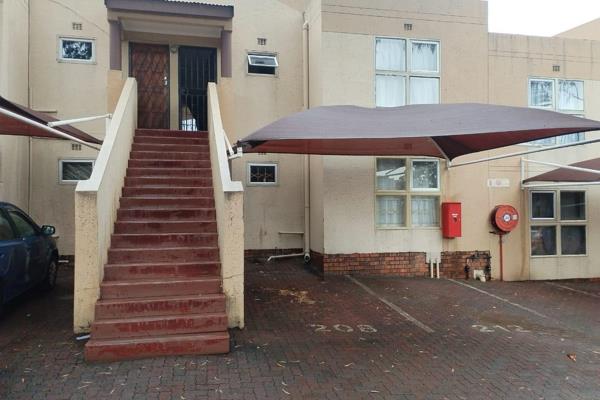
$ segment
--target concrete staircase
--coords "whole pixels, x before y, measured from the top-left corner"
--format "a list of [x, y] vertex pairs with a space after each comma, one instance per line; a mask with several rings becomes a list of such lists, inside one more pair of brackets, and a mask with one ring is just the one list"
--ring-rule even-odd
[[207, 133], [160, 130], [137, 130], [135, 136], [115, 226], [101, 288], [101, 298], [97, 301], [90, 339], [85, 348], [86, 359], [92, 361], [110, 361], [168, 355], [228, 353], [230, 347], [225, 303], [220, 272], [218, 241]]

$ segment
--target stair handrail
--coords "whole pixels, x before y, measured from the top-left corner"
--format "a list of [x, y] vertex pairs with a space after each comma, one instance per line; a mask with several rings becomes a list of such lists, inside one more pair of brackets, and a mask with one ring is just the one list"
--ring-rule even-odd
[[222, 188], [224, 192], [243, 192], [243, 186], [241, 182], [237, 181], [232, 181], [231, 176], [231, 172], [228, 159], [242, 157], [241, 149], [234, 151], [223, 127], [216, 84], [213, 82], [209, 82], [208, 87], [208, 117], [209, 135], [213, 135], [217, 155], [218, 159], [219, 173], [221, 180]]

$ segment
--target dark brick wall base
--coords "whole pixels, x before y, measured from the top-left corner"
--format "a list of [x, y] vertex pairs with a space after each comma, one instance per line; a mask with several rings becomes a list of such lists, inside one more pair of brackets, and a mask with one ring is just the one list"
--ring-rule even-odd
[[465, 266], [468, 264], [470, 268], [470, 278], [473, 278], [473, 270], [478, 269], [484, 269], [489, 261], [485, 258], [490, 256], [490, 251], [456, 251], [454, 252], [443, 252], [440, 269], [440, 275], [450, 278], [458, 278], [463, 279], [466, 277], [465, 270]]
[[291, 249], [245, 249], [244, 254], [245, 258], [267, 258], [274, 255], [283, 255], [287, 254], [300, 253], [304, 250], [300, 248], [293, 248]]

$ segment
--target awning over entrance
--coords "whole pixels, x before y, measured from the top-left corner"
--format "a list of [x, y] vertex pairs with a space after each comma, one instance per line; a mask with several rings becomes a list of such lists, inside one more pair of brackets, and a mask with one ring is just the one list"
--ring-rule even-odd
[[[0, 134], [9, 135], [29, 136], [46, 138], [63, 139], [64, 138], [47, 131], [10, 117], [0, 113]], [[26, 107], [10, 101], [0, 96], [0, 107], [26, 118], [37, 122], [46, 125], [51, 122], [58, 120], [44, 113], [38, 112]], [[80, 130], [69, 125], [64, 125], [53, 128], [69, 135], [86, 142], [96, 144], [102, 144], [102, 141]]]
[[538, 109], [467, 103], [462, 104], [415, 105], [393, 108], [364, 108], [353, 106], [326, 106], [303, 111], [281, 119], [253, 133], [239, 142], [246, 152], [336, 155], [419, 155], [452, 159], [464, 155], [550, 137], [571, 133], [600, 130], [600, 122]]
[[[568, 165], [569, 168], [559, 168], [524, 180], [523, 183], [540, 182], [600, 182], [600, 158], [596, 158]], [[572, 167], [599, 171], [597, 173], [582, 170], [572, 169]]]

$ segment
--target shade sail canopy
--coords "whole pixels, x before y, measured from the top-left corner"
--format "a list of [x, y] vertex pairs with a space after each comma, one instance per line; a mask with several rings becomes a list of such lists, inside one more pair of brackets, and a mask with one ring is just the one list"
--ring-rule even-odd
[[[64, 138], [47, 131], [28, 124], [0, 113], [0, 134], [9, 135], [30, 136], [47, 138], [64, 139]], [[0, 107], [8, 110], [21, 116], [45, 125], [49, 122], [57, 121], [58, 120], [44, 113], [38, 112], [10, 101], [0, 96]], [[64, 125], [53, 128], [89, 143], [100, 144], [103, 142], [80, 130], [69, 125]]]
[[429, 156], [452, 159], [467, 154], [570, 133], [600, 130], [600, 122], [539, 109], [467, 103], [462, 104], [413, 105], [393, 108], [363, 108], [355, 106], [326, 106], [311, 109], [285, 117], [253, 133], [239, 142], [247, 152], [337, 155], [410, 155]]
[[[559, 168], [530, 178], [523, 181], [524, 183], [539, 182], [600, 182], [600, 173], [596, 173], [563, 168]], [[568, 165], [572, 167], [591, 169], [600, 171], [600, 158], [596, 158]]]

